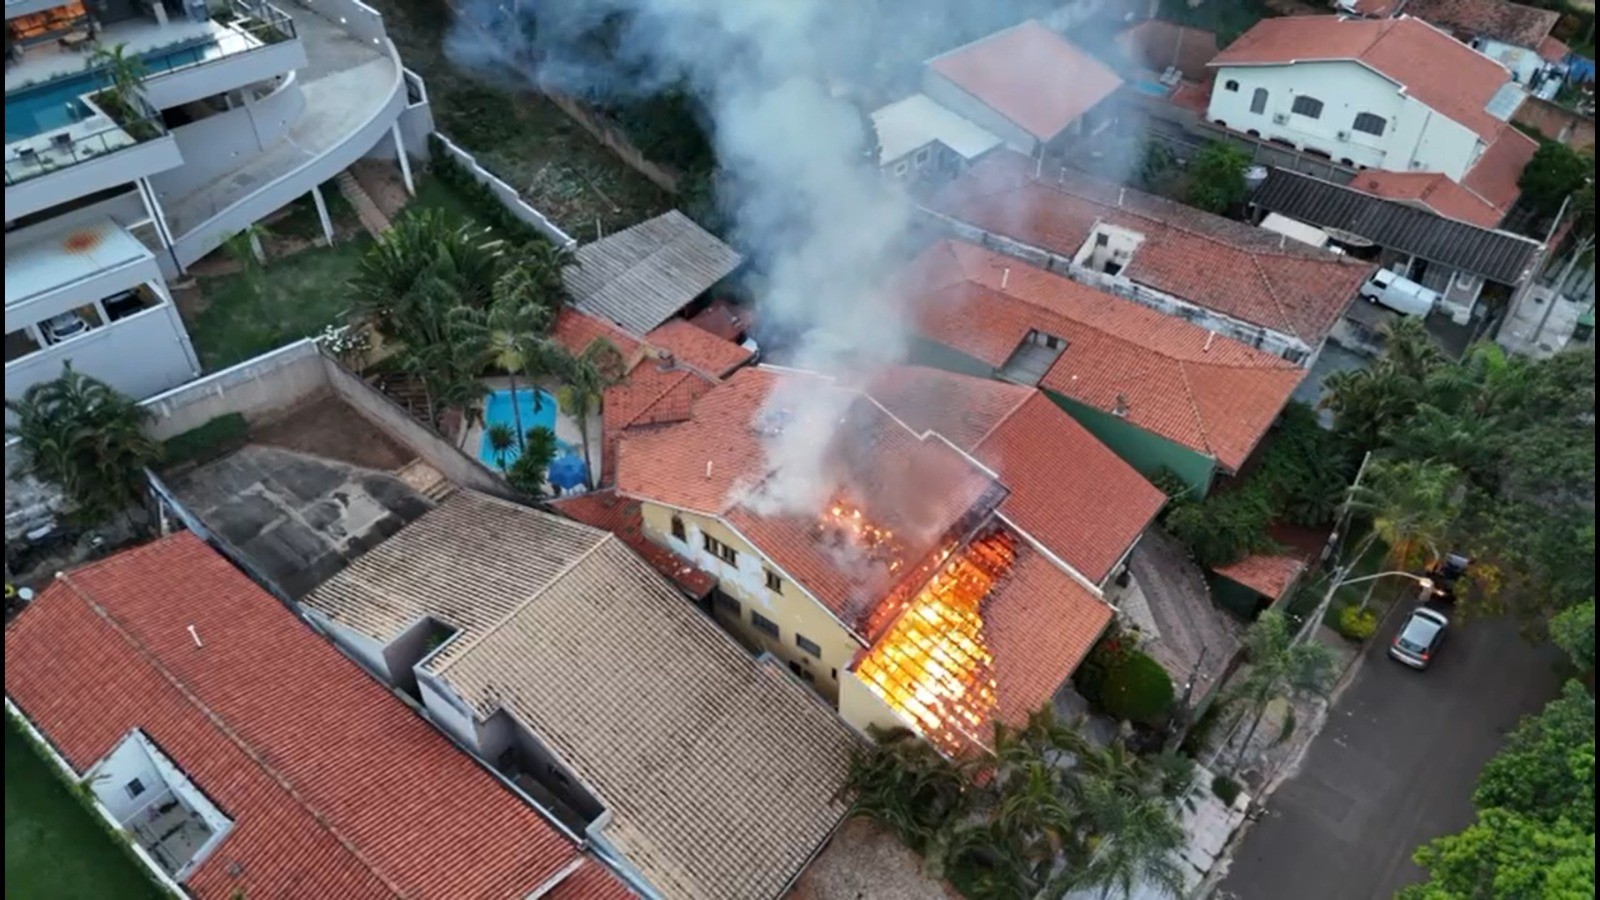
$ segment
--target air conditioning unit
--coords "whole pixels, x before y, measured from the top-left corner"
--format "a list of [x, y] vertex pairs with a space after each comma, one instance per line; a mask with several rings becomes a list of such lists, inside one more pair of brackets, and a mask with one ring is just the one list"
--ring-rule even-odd
[[1288, 120], [1288, 115], [1284, 113], [1275, 113], [1273, 116], [1273, 122], [1280, 125], [1287, 124]]
[[1351, 136], [1349, 131], [1339, 131], [1337, 134], [1338, 141], [1343, 142], [1348, 142]]

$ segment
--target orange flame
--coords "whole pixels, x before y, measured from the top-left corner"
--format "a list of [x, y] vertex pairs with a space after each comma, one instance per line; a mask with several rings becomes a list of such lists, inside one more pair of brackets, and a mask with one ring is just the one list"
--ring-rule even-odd
[[857, 667], [856, 674], [888, 705], [912, 719], [924, 735], [948, 751], [958, 751], [970, 737], [984, 734], [997, 704], [992, 652], [985, 641], [981, 604], [997, 583], [1010, 569], [1016, 554], [1013, 536], [1000, 530], [972, 542], [949, 560], [911, 602], [905, 612]]

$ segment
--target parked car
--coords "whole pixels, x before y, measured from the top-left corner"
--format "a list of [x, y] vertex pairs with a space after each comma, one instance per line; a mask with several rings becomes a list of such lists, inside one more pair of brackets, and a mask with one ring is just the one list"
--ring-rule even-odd
[[1425, 316], [1434, 310], [1441, 300], [1438, 293], [1418, 283], [1387, 269], [1378, 269], [1358, 290], [1359, 296], [1373, 303], [1384, 306], [1406, 315]]
[[52, 317], [40, 323], [39, 327], [47, 341], [53, 345], [88, 332], [90, 328], [88, 322], [73, 312], [67, 312]]
[[1422, 606], [1412, 611], [1391, 645], [1389, 655], [1396, 660], [1415, 669], [1427, 669], [1442, 643], [1449, 621], [1444, 613], [1430, 606]]

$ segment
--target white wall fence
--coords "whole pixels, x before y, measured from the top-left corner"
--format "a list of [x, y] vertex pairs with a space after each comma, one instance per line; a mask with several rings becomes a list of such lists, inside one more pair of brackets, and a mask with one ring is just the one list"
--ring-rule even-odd
[[511, 213], [537, 230], [558, 246], [573, 247], [578, 243], [547, 217], [524, 201], [515, 189], [478, 163], [473, 156], [437, 131], [434, 135], [448, 155], [470, 173], [474, 179], [486, 186]]

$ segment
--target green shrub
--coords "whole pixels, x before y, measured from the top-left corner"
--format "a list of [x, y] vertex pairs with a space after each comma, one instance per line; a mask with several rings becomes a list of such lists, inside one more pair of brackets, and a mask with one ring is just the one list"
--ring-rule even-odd
[[1350, 640], [1363, 643], [1376, 632], [1378, 622], [1376, 612], [1370, 609], [1361, 609], [1351, 604], [1340, 610], [1337, 619], [1337, 629], [1341, 635]]
[[1174, 686], [1166, 672], [1152, 657], [1138, 650], [1133, 650], [1108, 672], [1105, 681], [1102, 700], [1106, 712], [1117, 719], [1152, 725], [1157, 724], [1170, 710], [1174, 701]]
[[242, 445], [245, 441], [249, 426], [244, 417], [238, 413], [228, 413], [217, 417], [195, 428], [172, 437], [164, 442], [164, 459], [169, 466], [176, 466], [191, 463], [198, 465], [216, 458]]
[[1132, 639], [1122, 634], [1114, 622], [1106, 633], [1092, 648], [1073, 676], [1075, 689], [1095, 707], [1105, 708], [1104, 695], [1106, 682], [1110, 672], [1137, 650]]
[[1213, 779], [1211, 785], [1213, 794], [1227, 806], [1232, 806], [1241, 792], [1241, 786], [1230, 777], [1224, 774], [1218, 774]]
[[431, 158], [429, 170], [466, 201], [485, 224], [502, 236], [518, 243], [545, 241], [544, 235], [510, 211], [490, 188], [481, 182], [446, 150], [437, 135], [430, 135]]

